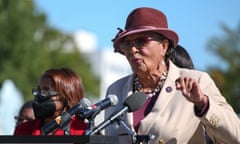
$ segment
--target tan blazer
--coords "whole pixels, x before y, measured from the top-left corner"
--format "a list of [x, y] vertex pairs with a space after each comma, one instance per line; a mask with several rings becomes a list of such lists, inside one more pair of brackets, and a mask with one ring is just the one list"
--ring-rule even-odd
[[[142, 120], [137, 134], [143, 135], [150, 134], [155, 135], [154, 139], [149, 141], [149, 144], [159, 144], [163, 143], [170, 144], [205, 144], [205, 129], [209, 136], [213, 139], [214, 143], [221, 144], [240, 144], [240, 121], [237, 115], [223, 97], [214, 83], [207, 73], [194, 70], [178, 68], [170, 62], [169, 72], [167, 78], [158, 98], [151, 112]], [[187, 76], [192, 77], [197, 80], [203, 93], [209, 97], [209, 108], [207, 113], [202, 117], [197, 117], [194, 112], [193, 104], [185, 99], [180, 91], [176, 90], [175, 83], [176, 79], [180, 76]], [[129, 75], [113, 83], [107, 90], [107, 95], [114, 94], [118, 96], [119, 102], [117, 106], [106, 109], [105, 114], [105, 118], [107, 118], [114, 112], [121, 109], [126, 97], [132, 95], [132, 85], [133, 75]], [[120, 126], [115, 122], [107, 127], [105, 133], [107, 135], [114, 135], [125, 134], [127, 133], [126, 129]], [[130, 128], [135, 132], [132, 126], [133, 124], [133, 117], [132, 113], [127, 113], [123, 118]], [[121, 136], [120, 141], [121, 144], [132, 144], [130, 136]]]

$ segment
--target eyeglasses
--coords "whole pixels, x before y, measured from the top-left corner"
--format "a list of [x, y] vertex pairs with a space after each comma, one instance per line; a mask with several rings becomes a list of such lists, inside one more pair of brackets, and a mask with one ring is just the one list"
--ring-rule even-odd
[[47, 90], [35, 88], [33, 88], [32, 91], [33, 97], [34, 95], [36, 99], [42, 101], [43, 101], [51, 97], [58, 95], [58, 92], [51, 90]]
[[119, 48], [121, 49], [119, 49], [121, 53], [122, 52], [124, 54], [128, 52], [129, 52], [130, 49], [134, 46], [138, 49], [142, 49], [142, 47], [149, 43], [149, 42], [154, 40], [156, 41], [160, 41], [164, 39], [164, 38], [159, 37], [157, 38], [152, 37], [148, 36], [143, 36], [145, 37], [139, 37], [135, 39], [127, 41], [124, 41], [120, 44]]

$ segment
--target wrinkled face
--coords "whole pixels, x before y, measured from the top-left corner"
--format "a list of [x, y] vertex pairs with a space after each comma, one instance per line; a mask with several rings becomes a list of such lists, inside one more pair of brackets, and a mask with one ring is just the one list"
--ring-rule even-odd
[[161, 63], [164, 59], [168, 46], [168, 40], [154, 32], [142, 32], [144, 33], [140, 33], [127, 36], [124, 40], [120, 45], [119, 47], [121, 52], [125, 55], [128, 61], [129, 62], [134, 73], [139, 74], [150, 73], [158, 69]]

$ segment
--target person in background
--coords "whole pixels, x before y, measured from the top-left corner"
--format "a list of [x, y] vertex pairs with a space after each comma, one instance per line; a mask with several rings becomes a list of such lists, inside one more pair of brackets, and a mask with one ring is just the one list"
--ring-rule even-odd
[[[179, 38], [176, 32], [168, 28], [167, 18], [164, 13], [157, 9], [146, 7], [141, 7], [133, 10], [128, 16], [126, 22], [125, 29], [120, 29], [113, 40], [114, 51], [123, 55], [128, 61], [132, 69], [133, 73], [114, 82], [108, 87], [106, 95], [113, 94], [118, 96], [119, 102], [116, 106], [105, 110], [105, 117], [108, 118], [114, 112], [121, 108], [125, 99], [129, 96], [136, 92], [141, 92], [145, 93], [147, 99], [143, 107], [134, 112], [123, 115], [122, 118], [132, 131], [138, 135], [154, 135], [148, 144], [161, 144], [165, 143], [170, 144], [202, 144], [206, 143], [205, 136], [205, 131], [210, 136], [214, 143], [235, 144], [240, 143], [240, 121], [233, 109], [222, 95], [212, 79], [206, 72], [190, 69], [177, 67], [170, 59], [173, 49], [177, 49]], [[127, 131], [116, 122], [105, 128], [105, 135], [114, 135], [121, 136], [120, 143], [131, 143], [132, 139], [128, 135]]]
[[[49, 69], [44, 72], [39, 79], [37, 88], [34, 88], [32, 92], [35, 98], [33, 104], [33, 108], [36, 119], [28, 121], [17, 126], [14, 132], [14, 135], [42, 135], [43, 133], [41, 129], [43, 126], [54, 120], [64, 112], [65, 112], [72, 107], [79, 103], [79, 102], [84, 96], [84, 89], [81, 78], [77, 74], [77, 73], [72, 70], [68, 68], [62, 68], [58, 69]], [[88, 125], [83, 121], [79, 119], [75, 116], [73, 116], [69, 124], [66, 128], [62, 129], [58, 128], [50, 132], [46, 135], [83, 135]]]
[[35, 116], [33, 110], [32, 103], [33, 105], [33, 100], [32, 100], [25, 102], [22, 106], [19, 111], [18, 116], [16, 116], [14, 117], [16, 121], [16, 126], [17, 126], [22, 123], [26, 122], [30, 120], [34, 120], [35, 118]]
[[185, 68], [194, 69], [194, 65], [192, 59], [186, 49], [180, 45], [177, 45], [177, 47], [171, 50], [173, 50], [173, 51], [169, 59], [177, 66], [181, 68]]

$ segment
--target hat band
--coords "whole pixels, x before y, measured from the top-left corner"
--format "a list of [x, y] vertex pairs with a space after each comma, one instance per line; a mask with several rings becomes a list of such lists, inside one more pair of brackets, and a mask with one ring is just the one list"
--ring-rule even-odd
[[150, 30], [161, 29], [165, 29], [167, 28], [162, 28], [151, 26], [135, 26], [137, 27], [132, 27], [128, 29], [127, 30], [127, 31], [138, 30], [145, 29], [143, 30], [149, 29]]

